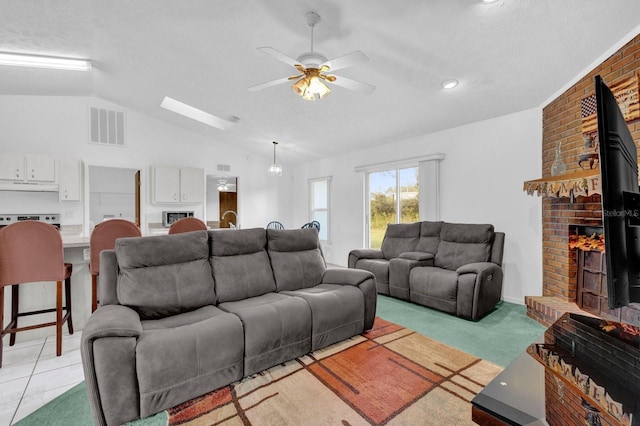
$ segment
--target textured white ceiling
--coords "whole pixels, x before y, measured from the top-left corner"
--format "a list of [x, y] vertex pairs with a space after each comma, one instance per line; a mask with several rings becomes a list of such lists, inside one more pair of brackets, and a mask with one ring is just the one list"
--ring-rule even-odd
[[[195, 131], [215, 140], [270, 157], [273, 139], [279, 141], [278, 158], [285, 163], [306, 161], [432, 132], [539, 106], [639, 24], [640, 0], [501, 0], [487, 5], [478, 0], [321, 0], [186, 0], [19, 0], [0, 0], [0, 50], [92, 59], [92, 73], [0, 67], [0, 94], [92, 95]], [[296, 96], [287, 84], [249, 93], [248, 86], [296, 74], [295, 69], [256, 50], [260, 46], [271, 46], [294, 58], [310, 49], [310, 32], [304, 13], [313, 10], [323, 18], [315, 30], [315, 50], [331, 59], [359, 49], [371, 58], [369, 63], [335, 72], [340, 75], [375, 85], [375, 93], [365, 95], [334, 86], [330, 95], [320, 101], [308, 102]], [[220, 131], [159, 108], [163, 96], [169, 96], [223, 118], [236, 116], [240, 119], [230, 130]], [[457, 90], [443, 91], [440, 82], [453, 77], [461, 82]]]

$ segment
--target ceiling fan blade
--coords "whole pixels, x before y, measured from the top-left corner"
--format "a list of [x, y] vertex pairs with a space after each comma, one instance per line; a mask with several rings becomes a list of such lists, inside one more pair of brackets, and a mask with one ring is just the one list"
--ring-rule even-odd
[[274, 48], [270, 47], [259, 47], [257, 49], [271, 56], [280, 61], [290, 65], [296, 67], [296, 65], [300, 65], [300, 62], [296, 59], [292, 58], [278, 50]]
[[298, 79], [305, 76], [304, 74], [300, 74], [300, 75], [288, 77], [287, 79], [289, 80], [293, 80]]
[[289, 81], [289, 77], [286, 77], [282, 78], [263, 83], [249, 87], [248, 90], [253, 92], [256, 91], [264, 89], [276, 85], [285, 83]]
[[332, 83], [332, 84], [346, 88], [352, 90], [363, 93], [368, 94], [372, 93], [376, 87], [372, 85], [354, 80], [344, 77], [339, 76], [335, 76], [336, 78]]
[[322, 64], [329, 66], [331, 71], [334, 71], [352, 66], [369, 61], [369, 59], [363, 52], [359, 51], [355, 51], [344, 55], [330, 60]]

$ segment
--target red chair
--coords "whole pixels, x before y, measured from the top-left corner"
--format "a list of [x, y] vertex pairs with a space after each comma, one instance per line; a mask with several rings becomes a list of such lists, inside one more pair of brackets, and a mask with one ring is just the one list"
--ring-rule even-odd
[[[71, 284], [72, 265], [64, 262], [64, 253], [62, 240], [59, 230], [53, 226], [39, 221], [21, 221], [0, 229], [0, 327], [4, 327], [4, 286], [11, 286], [11, 319], [6, 328], [2, 329], [0, 336], [0, 368], [2, 364], [2, 356], [3, 352], [2, 337], [6, 334], [10, 334], [10, 346], [15, 345], [15, 333], [50, 326], [56, 326], [56, 355], [60, 357], [62, 350], [62, 325], [67, 322], [69, 334], [73, 334], [73, 326], [71, 312]], [[46, 281], [56, 281], [56, 308], [25, 312], [19, 312], [19, 285], [29, 283]], [[56, 321], [22, 327], [18, 327], [18, 317], [42, 314], [56, 311]], [[63, 296], [62, 281], [64, 285], [65, 306], [62, 302]]]
[[169, 234], [174, 234], [194, 231], [201, 230], [207, 230], [207, 226], [201, 219], [191, 217], [183, 218], [178, 220], [171, 225], [169, 230]]
[[96, 311], [98, 302], [97, 297], [97, 279], [100, 269], [100, 251], [114, 248], [116, 239], [124, 237], [141, 237], [141, 232], [138, 226], [134, 223], [127, 220], [119, 219], [111, 219], [102, 222], [95, 226], [90, 237], [90, 262], [89, 266], [92, 279], [92, 312]]

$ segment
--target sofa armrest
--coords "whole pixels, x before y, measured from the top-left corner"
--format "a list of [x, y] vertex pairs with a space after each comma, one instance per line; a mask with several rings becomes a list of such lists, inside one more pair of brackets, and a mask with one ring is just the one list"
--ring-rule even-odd
[[119, 424], [130, 419], [139, 417], [139, 395], [136, 374], [136, 359], [135, 350], [138, 338], [143, 330], [138, 314], [130, 308], [119, 305], [107, 305], [101, 307], [92, 314], [83, 330], [81, 342], [81, 354], [88, 396], [94, 419], [95, 425], [104, 425]]
[[92, 314], [83, 330], [82, 339], [84, 341], [94, 340], [98, 338], [107, 337], [138, 337], [142, 332], [142, 327], [139, 315], [133, 309], [120, 305], [106, 305], [101, 307]]
[[491, 262], [478, 262], [476, 263], [472, 263], [461, 266], [455, 271], [459, 275], [471, 273], [480, 274], [489, 272], [490, 273], [497, 270], [501, 270], [500, 266], [497, 265]]
[[375, 319], [377, 303], [376, 279], [374, 274], [368, 271], [358, 269], [336, 268], [326, 269], [321, 283], [356, 286], [362, 291], [364, 298], [364, 330], [368, 330], [372, 328]]
[[384, 259], [384, 255], [380, 249], [372, 249], [363, 248], [359, 249], [355, 249], [350, 251], [348, 258], [348, 268], [354, 268], [357, 261], [361, 259]]
[[400, 253], [399, 258], [404, 259], [406, 259], [418, 261], [428, 261], [426, 260], [434, 259], [435, 255], [431, 253], [421, 252], [404, 252], [406, 253]]
[[373, 273], [365, 270], [358, 269], [336, 268], [330, 268], [325, 271], [322, 279], [322, 283], [341, 284], [345, 284], [357, 286], [366, 280], [374, 277]]
[[478, 320], [491, 311], [501, 298], [502, 288], [503, 272], [501, 267], [491, 262], [479, 262], [461, 266], [456, 271], [458, 275], [457, 314], [461, 317], [474, 320]]

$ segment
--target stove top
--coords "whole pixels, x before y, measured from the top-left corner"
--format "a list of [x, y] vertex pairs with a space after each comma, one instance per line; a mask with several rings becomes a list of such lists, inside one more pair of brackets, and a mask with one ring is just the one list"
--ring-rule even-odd
[[43, 222], [50, 224], [59, 228], [60, 226], [60, 214], [54, 214], [48, 213], [50, 214], [0, 214], [0, 226], [4, 226], [9, 225], [16, 222], [27, 220], [35, 220]]

